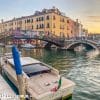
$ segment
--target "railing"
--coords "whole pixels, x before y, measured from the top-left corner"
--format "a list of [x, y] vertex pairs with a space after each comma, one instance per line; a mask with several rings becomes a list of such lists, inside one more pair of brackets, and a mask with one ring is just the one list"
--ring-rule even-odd
[[32, 32], [22, 31], [10, 31], [12, 32], [8, 32], [0, 34], [0, 39], [5, 38], [9, 36], [12, 36], [12, 34], [14, 38], [17, 37], [18, 38], [19, 36], [20, 40], [22, 38], [31, 39], [29, 38], [33, 39], [31, 38], [36, 39], [38, 39], [45, 40], [49, 42], [49, 41], [60, 44], [60, 45], [64, 45], [64, 43], [68, 42], [72, 43], [70, 42], [81, 41], [88, 41], [86, 42], [91, 41], [93, 43], [97, 43], [95, 44], [100, 45], [100, 39], [95, 37], [89, 37], [91, 36], [87, 37], [76, 37], [70, 38], [60, 37], [53, 34], [39, 33], [31, 31]]

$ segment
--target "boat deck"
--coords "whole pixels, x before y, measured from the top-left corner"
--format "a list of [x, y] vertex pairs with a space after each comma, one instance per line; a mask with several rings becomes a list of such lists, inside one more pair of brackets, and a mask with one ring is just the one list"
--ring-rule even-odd
[[[8, 84], [3, 78], [0, 74], [0, 100], [19, 100], [16, 95], [16, 94], [11, 88]], [[8, 99], [8, 97], [9, 97], [9, 98]]]
[[[44, 73], [44, 74], [33, 76], [31, 79], [31, 81], [29, 81], [30, 83], [29, 82], [30, 86], [33, 86], [32, 90], [38, 95], [51, 91], [51, 89], [58, 85], [59, 77], [56, 77], [58, 76], [51, 73]], [[64, 78], [62, 78], [62, 83], [61, 88], [65, 88], [66, 86], [66, 88], [72, 86], [73, 84], [73, 82]]]

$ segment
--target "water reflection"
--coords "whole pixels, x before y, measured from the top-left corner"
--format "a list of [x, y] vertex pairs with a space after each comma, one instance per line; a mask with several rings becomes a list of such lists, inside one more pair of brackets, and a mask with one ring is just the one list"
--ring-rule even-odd
[[88, 54], [86, 54], [88, 58], [93, 58], [97, 57], [100, 53], [100, 51], [98, 50], [92, 50], [88, 52], [86, 53]]
[[[30, 56], [46, 63], [50, 65], [51, 65], [59, 70], [61, 74], [65, 76], [65, 77], [70, 79], [76, 83], [76, 86], [73, 95], [72, 100], [100, 100], [100, 55], [89, 58], [89, 55], [87, 58], [87, 53], [85, 52], [73, 52], [57, 50], [52, 50], [36, 49], [29, 50], [23, 49], [21, 49], [22, 54], [25, 56]], [[91, 57], [91, 54], [90, 55]]]
[[99, 90], [100, 84], [100, 56], [93, 58], [93, 57], [90, 59], [87, 57], [85, 52], [80, 53], [78, 52], [74, 53], [76, 52], [61, 51], [53, 50], [50, 51], [50, 50], [39, 49], [41, 50], [34, 50], [30, 51], [30, 53], [27, 51], [23, 51], [26, 53], [24, 54], [29, 54], [29, 56], [36, 58], [46, 63], [51, 65], [59, 70], [61, 74], [62, 74], [66, 77], [72, 80], [76, 83], [76, 85], [73, 95], [72, 100], [100, 100], [100, 88]]

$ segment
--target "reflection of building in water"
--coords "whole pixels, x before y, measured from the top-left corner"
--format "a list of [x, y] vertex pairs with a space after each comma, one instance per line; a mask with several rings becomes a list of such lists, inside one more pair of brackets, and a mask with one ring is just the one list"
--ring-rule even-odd
[[43, 52], [41, 51], [44, 49], [34, 49], [34, 54], [37, 56], [43, 56]]
[[37, 58], [41, 56], [42, 58], [43, 54], [43, 49], [21, 49], [21, 50], [23, 54], [21, 54], [25, 56], [36, 57]]
[[87, 52], [87, 57], [90, 58], [94, 58], [100, 54], [100, 51], [98, 50], [94, 50]]

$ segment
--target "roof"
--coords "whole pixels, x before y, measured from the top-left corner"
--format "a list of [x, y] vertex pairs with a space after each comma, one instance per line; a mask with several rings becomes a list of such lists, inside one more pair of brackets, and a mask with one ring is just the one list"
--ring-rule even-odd
[[[22, 66], [32, 64], [39, 63], [41, 62], [33, 58], [29, 57], [20, 57], [21, 63]], [[13, 59], [11, 58], [12, 59], [8, 59], [8, 62], [13, 65], [14, 65]]]

